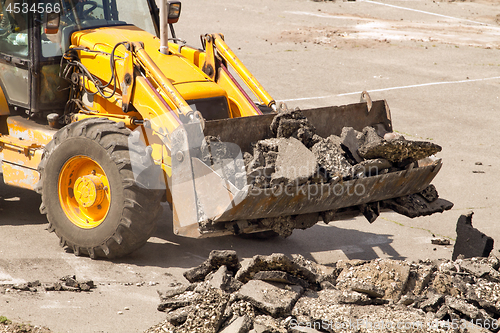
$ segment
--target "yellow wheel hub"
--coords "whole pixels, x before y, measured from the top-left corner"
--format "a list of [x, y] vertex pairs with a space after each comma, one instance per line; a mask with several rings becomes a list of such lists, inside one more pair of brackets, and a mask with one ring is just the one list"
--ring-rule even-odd
[[97, 206], [101, 203], [104, 197], [105, 193], [104, 189], [104, 185], [100, 177], [92, 175], [89, 175], [78, 178], [75, 183], [74, 192], [75, 198], [79, 205], [87, 208]]
[[59, 192], [59, 199], [63, 210], [71, 222], [77, 226], [84, 229], [91, 229], [100, 225], [106, 217], [109, 211], [111, 199], [108, 178], [99, 164], [87, 156], [75, 156], [66, 162], [60, 171], [58, 188]]

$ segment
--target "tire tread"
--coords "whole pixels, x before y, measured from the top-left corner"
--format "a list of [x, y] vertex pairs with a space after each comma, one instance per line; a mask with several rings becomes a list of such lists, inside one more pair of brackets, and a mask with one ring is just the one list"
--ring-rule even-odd
[[[61, 247], [66, 247], [72, 250], [76, 256], [84, 254], [89, 256], [93, 259], [100, 257], [114, 258], [126, 255], [136, 250], [145, 244], [156, 228], [155, 220], [161, 207], [160, 203], [162, 191], [146, 189], [134, 179], [130, 155], [139, 156], [153, 164], [151, 156], [147, 156], [146, 149], [142, 152], [137, 149], [131, 149], [128, 154], [123, 152], [128, 150], [127, 140], [132, 132], [123, 125], [106, 119], [98, 118], [88, 118], [66, 126], [55, 134], [52, 141], [47, 144], [38, 168], [40, 175], [40, 180], [36, 186], [37, 192], [42, 194], [42, 202], [40, 208], [41, 214], [46, 214], [49, 221], [49, 231], [53, 231], [59, 236]], [[114, 233], [108, 236], [103, 243], [90, 247], [83, 247], [78, 244], [74, 244], [63, 237], [52, 221], [53, 217], [50, 212], [50, 208], [45, 205], [43, 191], [44, 173], [48, 160], [61, 143], [73, 137], [84, 137], [98, 143], [103, 149], [107, 151], [110, 158], [115, 164], [122, 179], [123, 191], [125, 197], [122, 210], [122, 215]]]

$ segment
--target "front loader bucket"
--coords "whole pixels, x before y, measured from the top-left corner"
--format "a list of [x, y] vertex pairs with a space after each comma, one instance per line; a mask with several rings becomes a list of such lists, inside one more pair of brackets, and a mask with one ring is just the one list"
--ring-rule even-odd
[[[427, 187], [441, 168], [441, 159], [436, 159], [425, 163], [421, 162], [415, 167], [379, 175], [343, 181], [337, 177], [336, 181], [299, 185], [281, 185], [270, 188], [261, 188], [245, 182], [241, 183], [233, 176], [228, 177], [225, 170], [229, 162], [237, 174], [244, 170], [243, 153], [252, 151], [252, 143], [272, 137], [270, 126], [275, 114], [257, 116], [207, 121], [203, 132], [200, 124], [188, 124], [172, 133], [172, 175], [170, 183], [174, 213], [174, 229], [176, 234], [192, 237], [207, 237], [233, 233], [262, 231], [271, 229], [267, 223], [260, 223], [268, 219], [337, 210], [404, 196], [422, 191]], [[359, 131], [368, 126], [379, 128], [385, 132], [392, 132], [390, 112], [385, 100], [371, 102], [370, 109], [367, 103], [303, 110], [301, 111], [315, 127], [317, 134], [324, 138], [333, 134], [340, 135], [343, 127], [351, 127]], [[205, 136], [217, 137], [232, 154], [232, 161], [216, 161], [208, 162], [204, 155]]]

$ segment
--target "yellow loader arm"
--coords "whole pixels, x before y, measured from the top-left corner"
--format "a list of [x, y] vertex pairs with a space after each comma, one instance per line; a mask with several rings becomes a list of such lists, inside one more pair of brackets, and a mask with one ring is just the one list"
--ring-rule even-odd
[[208, 34], [204, 36], [206, 55], [205, 62], [202, 68], [204, 72], [214, 80], [216, 75], [216, 65], [215, 52], [231, 66], [238, 74], [248, 87], [263, 104], [276, 111], [276, 102], [244, 65], [235, 54], [228, 46], [225, 42], [223, 36], [220, 34]]

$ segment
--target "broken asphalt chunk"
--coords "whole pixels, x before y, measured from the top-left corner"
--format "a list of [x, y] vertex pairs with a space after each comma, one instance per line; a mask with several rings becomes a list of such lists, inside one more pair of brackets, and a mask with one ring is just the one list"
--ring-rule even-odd
[[386, 170], [392, 167], [392, 163], [385, 159], [379, 158], [377, 159], [373, 159], [365, 160], [353, 166], [353, 174], [357, 176], [363, 175], [364, 176], [372, 176], [380, 174], [384, 170]]
[[[443, 199], [437, 198], [437, 192], [432, 184], [425, 189], [420, 193], [417, 193], [397, 198], [381, 201], [381, 207], [391, 209], [396, 212], [411, 218], [430, 215], [438, 212], [442, 212], [446, 210], [450, 210], [453, 206], [452, 202]], [[431, 199], [433, 201], [428, 201], [427, 199]]]
[[450, 245], [451, 243], [449, 239], [441, 238], [431, 239], [431, 243], [435, 245], [441, 245], [445, 246], [446, 245]]
[[162, 299], [161, 303], [157, 306], [158, 311], [166, 311], [164, 312], [172, 311], [176, 309], [188, 306], [192, 304], [200, 298], [200, 294], [193, 291], [189, 291], [191, 292], [186, 292], [182, 294], [167, 298]]
[[354, 164], [362, 162], [364, 160], [358, 154], [359, 145], [360, 145], [358, 138], [363, 134], [355, 130], [351, 127], [344, 127], [340, 136], [342, 145], [346, 148], [346, 153], [350, 155], [354, 163]]
[[440, 146], [430, 142], [422, 141], [411, 141], [403, 139], [398, 139], [389, 141], [384, 140], [378, 141], [368, 142], [361, 146], [358, 150], [359, 155], [365, 159], [383, 158], [388, 160], [393, 163], [399, 163], [403, 162], [407, 163], [414, 162], [437, 153], [443, 149]]
[[295, 138], [288, 138], [280, 141], [278, 145], [278, 153], [275, 166], [276, 171], [271, 178], [271, 185], [275, 185], [282, 184], [287, 185], [289, 184], [297, 186], [305, 183], [309, 178], [313, 177], [317, 170], [317, 160], [314, 154]]
[[269, 256], [255, 255], [250, 261], [246, 262], [240, 270], [236, 274], [235, 278], [244, 283], [245, 283], [252, 279], [255, 275], [257, 273], [261, 271], [272, 271], [277, 270], [287, 272], [294, 276], [301, 278], [313, 284], [317, 282], [318, 276], [317, 274], [281, 253], [275, 253]]
[[274, 317], [289, 314], [294, 304], [299, 298], [304, 290], [301, 286], [295, 285], [287, 285], [276, 283], [270, 283], [258, 280], [251, 280], [243, 286], [240, 289], [237, 294], [238, 298], [245, 300], [266, 313]]
[[227, 326], [221, 331], [219, 332], [224, 333], [245, 333], [249, 332], [253, 325], [252, 320], [252, 319], [247, 316], [242, 316], [235, 319]]
[[181, 307], [167, 313], [166, 320], [172, 324], [172, 325], [177, 326], [182, 325], [187, 319], [189, 313], [193, 311], [193, 306], [188, 306], [184, 307]]
[[242, 283], [232, 277], [225, 265], [223, 265], [211, 276], [208, 282], [208, 287], [213, 288], [220, 289], [230, 293], [234, 292], [240, 289]]
[[194, 306], [187, 316], [186, 321], [175, 330], [176, 333], [209, 332], [218, 332], [223, 320], [223, 315], [229, 300], [229, 295], [224, 292], [224, 291], [216, 289], [209, 289], [199, 297], [195, 302]]
[[382, 297], [385, 299], [399, 300], [405, 288], [409, 277], [410, 269], [408, 263], [389, 259], [382, 259], [373, 261], [362, 265], [344, 269], [337, 278], [337, 287], [344, 290], [354, 290], [358, 285], [372, 286], [371, 291], [367, 288], [364, 292], [371, 292], [375, 295], [383, 293]]
[[160, 299], [164, 300], [181, 294], [189, 290], [192, 291], [194, 290], [193, 285], [181, 285], [179, 286], [171, 287], [165, 290], [157, 290], [157, 292], [160, 297]]
[[310, 147], [314, 144], [315, 134], [315, 129], [314, 127], [298, 108], [291, 110], [286, 109], [282, 110], [279, 110], [277, 115], [273, 119], [270, 128], [273, 134], [278, 138], [288, 138], [293, 137], [301, 141], [305, 146]]
[[369, 295], [370, 297], [377, 298], [381, 298], [385, 296], [385, 291], [371, 283], [369, 283], [357, 281], [351, 284], [351, 289], [354, 291], [365, 294]]
[[309, 288], [309, 283], [302, 279], [296, 277], [286, 272], [280, 271], [260, 271], [254, 275], [253, 280], [260, 280], [270, 282], [276, 282], [293, 285], [294, 284], [299, 285], [305, 288]]
[[421, 303], [420, 302], [419, 308], [425, 311], [426, 312], [437, 312], [437, 310], [439, 310], [441, 306], [444, 302], [445, 301], [445, 297], [443, 295], [431, 293], [428, 293], [427, 296], [427, 300], [426, 300]]
[[238, 257], [235, 251], [229, 250], [212, 250], [208, 258], [205, 262], [198, 266], [185, 272], [183, 274], [186, 279], [191, 283], [203, 281], [207, 275], [211, 272], [215, 271], [224, 265], [228, 268], [228, 270], [234, 273], [238, 270], [240, 266]]
[[457, 222], [456, 230], [457, 234], [457, 239], [455, 243], [452, 260], [456, 260], [460, 254], [465, 258], [480, 257], [488, 257], [493, 248], [494, 240], [488, 236], [476, 229], [472, 226], [472, 218], [473, 212], [466, 215], [461, 215]]
[[344, 155], [344, 152], [341, 147], [341, 141], [339, 137], [334, 135], [322, 140], [314, 145], [311, 149], [315, 156], [320, 167], [325, 171], [329, 178], [332, 178], [336, 176], [346, 179], [352, 175], [352, 165], [347, 160]]

